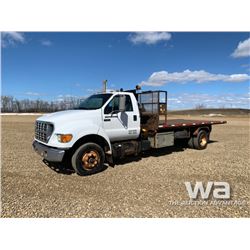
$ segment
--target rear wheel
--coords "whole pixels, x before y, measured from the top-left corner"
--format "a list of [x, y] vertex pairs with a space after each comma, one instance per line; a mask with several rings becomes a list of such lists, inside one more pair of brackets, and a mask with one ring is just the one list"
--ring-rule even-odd
[[209, 135], [205, 130], [201, 130], [196, 137], [191, 138], [193, 143], [193, 148], [200, 150], [202, 150], [206, 148], [209, 140]]
[[72, 161], [72, 165], [75, 171], [78, 175], [88, 175], [96, 173], [101, 171], [104, 167], [104, 163], [105, 155], [103, 149], [98, 145], [94, 143], [86, 143], [78, 148], [73, 155], [71, 161]]

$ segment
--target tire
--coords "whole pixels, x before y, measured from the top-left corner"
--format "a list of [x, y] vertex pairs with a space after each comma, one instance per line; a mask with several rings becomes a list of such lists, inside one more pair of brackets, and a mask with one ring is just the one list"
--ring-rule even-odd
[[82, 176], [89, 175], [102, 171], [104, 168], [104, 163], [105, 155], [103, 149], [98, 145], [94, 143], [86, 143], [81, 146], [76, 150], [71, 159], [72, 166], [75, 171], [77, 174]]
[[193, 137], [193, 144], [194, 148], [198, 150], [202, 150], [206, 149], [209, 139], [209, 135], [205, 130], [201, 130], [198, 134], [197, 137]]

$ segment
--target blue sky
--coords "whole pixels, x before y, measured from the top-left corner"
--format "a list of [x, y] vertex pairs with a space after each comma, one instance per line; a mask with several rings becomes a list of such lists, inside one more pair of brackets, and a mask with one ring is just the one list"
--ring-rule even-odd
[[250, 58], [250, 41], [249, 32], [221, 33], [155, 32], [130, 33], [122, 32], [102, 32], [98, 33], [80, 32], [68, 32], [64, 33], [50, 32], [25, 33], [15, 32], [4, 32], [2, 36], [1, 54], [2, 58], [2, 95], [11, 95], [19, 99], [29, 98], [30, 99], [59, 100], [65, 96], [76, 96], [83, 97], [101, 89], [102, 79], [108, 79], [108, 88], [113, 89], [123, 88], [128, 89], [134, 88], [136, 84], [141, 84], [143, 90], [151, 90], [162, 89], [168, 91], [169, 99], [169, 108], [174, 109], [192, 108], [202, 103], [209, 107], [234, 107], [249, 108]]

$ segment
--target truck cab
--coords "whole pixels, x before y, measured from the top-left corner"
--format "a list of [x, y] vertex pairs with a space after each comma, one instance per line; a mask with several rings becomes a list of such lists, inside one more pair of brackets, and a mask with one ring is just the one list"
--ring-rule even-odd
[[[95, 151], [95, 155], [102, 147], [103, 154], [112, 155], [112, 148], [111, 144], [116, 141], [120, 141], [133, 140], [138, 138], [140, 134], [140, 116], [137, 101], [133, 93], [125, 92], [114, 92], [112, 93], [105, 93], [93, 95], [86, 99], [74, 110], [62, 111], [41, 116], [36, 120], [35, 129], [35, 136], [33, 144], [35, 151], [41, 155], [46, 160], [50, 162], [62, 162], [66, 156], [66, 152], [71, 152], [73, 151], [85, 142], [90, 141], [98, 146], [98, 150]], [[87, 169], [89, 174], [91, 169]], [[97, 157], [100, 161], [100, 156]]]

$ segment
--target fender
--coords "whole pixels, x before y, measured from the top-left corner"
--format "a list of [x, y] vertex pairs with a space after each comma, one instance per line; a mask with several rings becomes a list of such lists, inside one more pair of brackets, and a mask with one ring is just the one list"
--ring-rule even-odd
[[110, 149], [111, 155], [112, 153], [112, 149], [110, 140], [105, 131], [102, 127], [99, 127], [98, 134], [99, 136], [103, 137], [108, 144]]
[[[56, 128], [55, 129], [47, 145], [52, 147], [63, 148], [70, 148], [80, 139], [85, 136], [93, 134], [98, 136], [99, 127], [98, 125], [93, 123], [93, 122], [86, 121], [85, 123], [80, 126], [79, 127], [79, 123], [73, 122], [68, 122], [67, 125]], [[72, 134], [73, 136], [72, 140], [70, 142], [66, 143], [62, 143], [58, 142], [56, 134]], [[107, 140], [107, 137], [104, 139]]]
[[196, 129], [193, 133], [194, 136], [197, 136], [200, 131], [200, 130], [204, 130], [208, 132], [209, 133], [210, 133], [212, 129], [210, 128], [212, 127], [205, 126], [204, 127], [200, 127]]
[[[83, 125], [79, 127], [79, 123], [72, 122], [68, 123], [67, 122], [67, 126], [60, 126], [60, 129], [55, 129], [55, 130], [47, 145], [52, 147], [63, 148], [72, 148], [76, 143], [78, 141], [83, 138], [87, 136], [93, 135], [97, 135], [101, 137], [107, 144], [108, 145], [110, 150], [110, 154], [112, 154], [112, 149], [110, 141], [106, 133], [103, 128], [91, 122], [86, 121]], [[64, 134], [69, 133], [73, 135], [73, 139], [68, 143], [62, 143], [58, 142], [56, 134], [60, 134], [60, 133]], [[72, 130], [73, 127], [73, 132]]]

